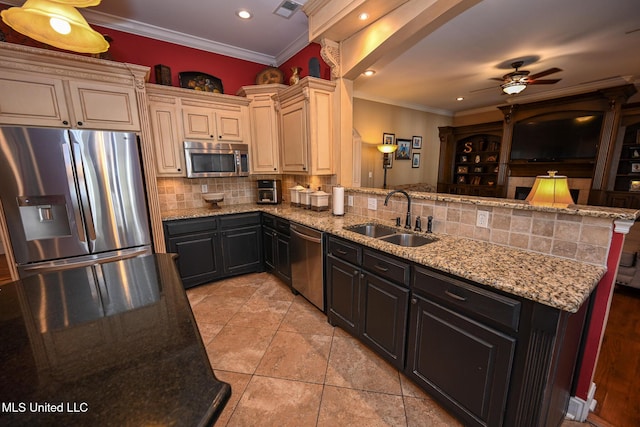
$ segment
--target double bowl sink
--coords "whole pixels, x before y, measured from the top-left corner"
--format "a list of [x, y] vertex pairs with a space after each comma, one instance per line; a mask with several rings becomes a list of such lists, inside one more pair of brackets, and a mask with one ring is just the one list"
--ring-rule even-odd
[[436, 241], [436, 238], [412, 233], [400, 232], [397, 229], [379, 224], [366, 223], [347, 227], [344, 227], [346, 230], [360, 234], [365, 236], [375, 238], [390, 243], [406, 247], [418, 247]]

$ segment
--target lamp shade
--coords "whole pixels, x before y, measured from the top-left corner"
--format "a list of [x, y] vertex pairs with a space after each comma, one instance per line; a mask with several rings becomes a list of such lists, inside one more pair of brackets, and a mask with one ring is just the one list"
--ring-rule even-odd
[[[70, 4], [73, 2], [41, 0], [27, 0], [22, 7], [13, 7], [0, 12], [3, 21], [16, 31], [36, 40], [61, 49], [82, 53], [99, 53], [108, 51], [109, 44], [102, 35], [92, 29], [81, 14]], [[87, 3], [92, 5], [96, 1], [90, 2], [78, 0], [74, 3], [81, 4]], [[55, 30], [53, 25], [62, 29]]]
[[396, 151], [398, 147], [398, 145], [394, 144], [379, 144], [381, 145], [377, 145], [377, 148], [380, 152], [388, 154], [388, 153], [392, 153]]
[[566, 207], [570, 204], [574, 204], [568, 186], [568, 181], [566, 176], [555, 175], [557, 171], [548, 171], [549, 175], [537, 176], [531, 191], [526, 199], [531, 205], [542, 206]]
[[55, 3], [59, 3], [64, 4], [75, 7], [82, 7], [80, 8], [95, 6], [100, 4], [101, 0], [48, 0]]

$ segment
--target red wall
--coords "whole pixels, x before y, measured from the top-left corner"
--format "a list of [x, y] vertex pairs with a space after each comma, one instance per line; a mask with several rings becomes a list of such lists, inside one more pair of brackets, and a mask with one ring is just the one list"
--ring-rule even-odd
[[[197, 71], [213, 75], [221, 79], [226, 94], [235, 94], [241, 86], [255, 84], [256, 75], [266, 67], [265, 65], [179, 45], [92, 25], [95, 30], [111, 37], [110, 48], [107, 54], [108, 59], [120, 62], [126, 62], [151, 67], [149, 82], [155, 83], [154, 66], [159, 63], [168, 66], [171, 70], [173, 86], [179, 86], [178, 73], [184, 71]], [[290, 67], [297, 66], [302, 67], [301, 77], [308, 75], [308, 61], [313, 56], [319, 57], [321, 68], [321, 77], [329, 79], [330, 69], [320, 57], [320, 45], [313, 43], [303, 49], [279, 67], [285, 75], [284, 83], [287, 84], [291, 73]], [[58, 49], [33, 40], [16, 32], [0, 20], [0, 28], [8, 42], [56, 50]], [[8, 8], [5, 4], [0, 4], [0, 10]]]

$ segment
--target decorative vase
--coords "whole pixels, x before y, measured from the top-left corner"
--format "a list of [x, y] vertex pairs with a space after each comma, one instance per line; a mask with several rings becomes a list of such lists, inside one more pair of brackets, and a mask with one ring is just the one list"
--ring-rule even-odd
[[300, 75], [299, 74], [301, 70], [301, 68], [299, 67], [292, 67], [291, 70], [292, 70], [292, 74], [289, 80], [290, 85], [294, 85], [298, 83], [300, 79]]

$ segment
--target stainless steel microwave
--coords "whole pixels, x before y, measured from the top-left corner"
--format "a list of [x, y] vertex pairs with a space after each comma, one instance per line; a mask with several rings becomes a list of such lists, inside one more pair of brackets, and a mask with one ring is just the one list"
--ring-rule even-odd
[[185, 141], [184, 145], [186, 169], [188, 178], [217, 177], [224, 177], [245, 176], [249, 176], [249, 168], [248, 145], [244, 144], [218, 143], [211, 142]]

